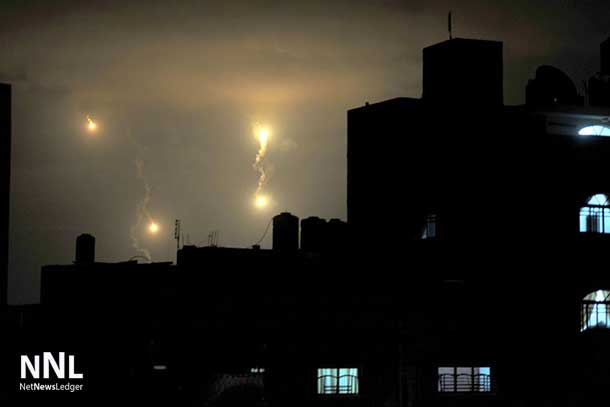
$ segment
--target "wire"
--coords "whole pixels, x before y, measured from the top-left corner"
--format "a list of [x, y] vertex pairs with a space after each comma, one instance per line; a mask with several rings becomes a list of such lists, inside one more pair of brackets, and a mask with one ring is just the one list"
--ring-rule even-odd
[[268, 223], [262, 236], [255, 244], [255, 245], [259, 245], [265, 238], [268, 232], [270, 226], [272, 222], [273, 218], [271, 218]]

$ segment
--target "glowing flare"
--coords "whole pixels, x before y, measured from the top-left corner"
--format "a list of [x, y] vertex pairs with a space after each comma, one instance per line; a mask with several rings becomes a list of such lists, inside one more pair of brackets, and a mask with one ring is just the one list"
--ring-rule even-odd
[[89, 115], [87, 115], [87, 123], [88, 121], [87, 127], [90, 132], [94, 132], [97, 128], [97, 124], [93, 121]]
[[263, 209], [269, 205], [269, 198], [262, 194], [265, 183], [267, 179], [267, 175], [263, 161], [266, 154], [269, 141], [271, 134], [271, 130], [266, 126], [255, 124], [253, 130], [254, 135], [259, 145], [259, 149], [256, 155], [255, 161], [253, 164], [253, 169], [259, 173], [259, 177], [255, 194], [254, 204], [259, 209]]
[[260, 146], [262, 149], [266, 150], [270, 134], [270, 132], [268, 128], [259, 126], [256, 130], [256, 136]]
[[255, 206], [259, 209], [263, 209], [267, 207], [269, 203], [269, 199], [267, 196], [261, 195], [257, 195], [255, 198], [254, 202]]
[[158, 224], [154, 222], [151, 222], [148, 228], [149, 232], [152, 234], [156, 234], [159, 230], [160, 229]]

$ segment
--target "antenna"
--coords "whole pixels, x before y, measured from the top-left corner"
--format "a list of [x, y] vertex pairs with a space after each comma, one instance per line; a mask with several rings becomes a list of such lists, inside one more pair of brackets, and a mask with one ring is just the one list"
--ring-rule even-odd
[[582, 81], [584, 89], [584, 93], [585, 105], [590, 105], [589, 87], [588, 86], [587, 82], [584, 80]]
[[219, 238], [219, 231], [217, 230], [212, 230], [208, 235], [208, 245], [213, 247], [217, 247], [218, 246]]
[[181, 249], [180, 248], [180, 237], [181, 221], [178, 219], [176, 219], [175, 222], [175, 228], [174, 237], [177, 243], [177, 250]]
[[448, 16], [448, 25], [449, 39], [452, 40], [452, 13], [453, 12], [449, 11]]

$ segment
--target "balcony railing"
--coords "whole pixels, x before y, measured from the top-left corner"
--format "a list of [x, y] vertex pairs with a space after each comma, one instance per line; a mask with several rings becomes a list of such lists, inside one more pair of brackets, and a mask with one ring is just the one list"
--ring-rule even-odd
[[343, 394], [345, 395], [358, 393], [358, 376], [352, 375], [344, 375], [340, 376], [332, 375], [323, 375], [318, 377], [318, 394]]
[[475, 393], [484, 392], [491, 392], [491, 377], [487, 374], [441, 374], [439, 377], [439, 392], [471, 392]]
[[610, 328], [610, 302], [583, 301], [582, 308], [582, 312], [581, 331], [593, 328]]

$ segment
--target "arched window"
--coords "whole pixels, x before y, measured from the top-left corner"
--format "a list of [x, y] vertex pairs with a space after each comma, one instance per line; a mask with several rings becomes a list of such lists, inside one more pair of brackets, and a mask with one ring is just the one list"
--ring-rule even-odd
[[610, 233], [610, 205], [608, 201], [608, 196], [604, 194], [597, 194], [588, 199], [586, 206], [582, 207], [580, 211], [580, 232], [605, 233]]
[[578, 134], [584, 136], [603, 136], [607, 137], [610, 136], [610, 127], [606, 126], [598, 125], [590, 125], [592, 126], [587, 126], [579, 130]]
[[581, 331], [597, 327], [610, 328], [610, 291], [606, 290], [598, 290], [591, 293], [584, 297], [582, 305], [581, 326]]
[[359, 392], [359, 385], [358, 368], [318, 368], [318, 394], [325, 395], [357, 395]]

